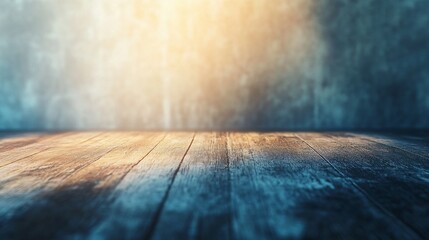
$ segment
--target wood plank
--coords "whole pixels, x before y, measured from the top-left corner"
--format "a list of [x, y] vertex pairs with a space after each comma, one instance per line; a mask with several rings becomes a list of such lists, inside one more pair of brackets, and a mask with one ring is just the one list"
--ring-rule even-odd
[[[103, 206], [109, 203], [111, 199], [111, 191], [131, 168], [145, 157], [163, 138], [165, 134], [152, 132], [150, 133], [133, 133], [115, 134], [114, 139], [108, 137], [109, 142], [117, 145], [115, 148], [91, 163], [86, 167], [80, 169], [71, 174], [65, 173], [56, 175], [55, 179], [51, 178], [43, 186], [50, 191], [40, 191], [33, 201], [23, 207], [16, 213], [5, 221], [9, 227], [0, 232], [0, 236], [7, 237], [14, 239], [28, 236], [39, 239], [65, 238], [82, 238], [88, 235], [91, 226], [103, 217]], [[45, 221], [52, 222], [51, 226], [46, 227]], [[124, 138], [128, 141], [119, 140]]]
[[61, 187], [74, 186], [90, 182], [94, 183], [95, 188], [107, 188], [116, 185], [122, 178], [134, 165], [139, 163], [148, 154], [165, 138], [166, 134], [162, 132], [149, 132], [145, 133], [139, 133], [135, 136], [123, 136], [128, 139], [127, 144], [120, 144], [111, 151], [110, 151], [103, 156], [86, 167], [73, 174], [65, 180]]
[[[428, 159], [415, 151], [424, 149], [422, 145], [402, 145], [403, 149], [395, 146], [402, 138], [373, 138], [373, 136], [344, 134], [297, 134], [304, 142], [291, 133], [197, 133], [170, 133], [159, 144], [162, 134], [131, 132], [119, 133], [109, 132], [102, 135], [95, 133], [71, 133], [55, 135], [50, 138], [16, 146], [0, 153], [0, 165], [3, 157], [10, 162], [0, 168], [0, 239], [98, 238], [139, 239], [143, 238], [162, 239], [168, 238], [282, 239], [287, 238], [426, 239], [428, 226]], [[409, 146], [415, 149], [404, 149]]]
[[48, 134], [38, 133], [11, 133], [5, 136], [0, 134], [0, 152], [2, 152], [10, 150], [16, 148], [25, 146], [36, 142], [41, 139], [46, 137], [47, 135]]
[[429, 235], [429, 222], [426, 217], [429, 215], [429, 182], [424, 178], [428, 175], [427, 168], [427, 160], [418, 156], [381, 144], [342, 134], [332, 135], [315, 133], [313, 134], [298, 134], [302, 138], [318, 152], [326, 158], [332, 165], [347, 177], [351, 178], [354, 182], [360, 188], [382, 208], [393, 216], [401, 220], [404, 224], [419, 234], [421, 238], [427, 238]]
[[10, 148], [6, 149], [0, 153], [0, 168], [29, 157], [42, 152], [59, 147], [63, 147], [72, 146], [78, 142], [84, 142], [102, 134], [99, 132], [75, 133], [66, 132], [68, 133], [63, 133], [51, 135], [43, 137], [32, 143], [18, 147]]
[[226, 133], [197, 133], [192, 145], [184, 159], [160, 214], [160, 216], [153, 233], [150, 234], [151, 239], [231, 239], [230, 232], [231, 232], [230, 217], [231, 212], [230, 205], [230, 192]]
[[91, 233], [90, 238], [99, 239], [111, 238], [126, 239], [138, 239], [147, 238], [155, 226], [157, 217], [160, 213], [183, 160], [193, 141], [194, 133], [185, 132], [183, 133], [170, 133], [166, 137], [156, 148], [133, 168], [113, 191], [114, 198], [112, 203], [103, 210], [106, 212], [104, 219], [96, 225]]
[[404, 151], [412, 153], [425, 158], [429, 159], [429, 140], [424, 138], [421, 136], [412, 137], [414, 136], [400, 136], [393, 134], [387, 134], [371, 133], [369, 134], [350, 134], [353, 136], [384, 144], [400, 149]]
[[127, 140], [122, 138], [116, 133], [106, 133], [92, 137], [95, 134], [83, 133], [73, 135], [58, 139], [57, 147], [51, 147], [46, 150], [0, 168], [0, 195], [5, 196], [0, 199], [0, 214], [12, 214], [18, 208], [31, 201], [36, 196], [51, 189], [57, 182], [101, 157], [119, 144], [126, 143]]
[[233, 216], [233, 238], [242, 239], [344, 239], [350, 238], [357, 239], [408, 239], [416, 236], [408, 228], [379, 209], [362, 193], [303, 142], [291, 134], [259, 133], [231, 133], [228, 138], [228, 150], [230, 161], [231, 187], [231, 193]]
[[[55, 174], [55, 172], [49, 172], [51, 168], [61, 168], [65, 164], [69, 164], [68, 167], [73, 168], [74, 161], [65, 161], [63, 157], [72, 157], [77, 158], [86, 153], [90, 150], [98, 147], [108, 139], [106, 134], [92, 133], [84, 133], [68, 136], [62, 136], [46, 143], [39, 143], [35, 146], [23, 149], [22, 148], [3, 153], [5, 158], [3, 160], [9, 161], [9, 164], [3, 165], [0, 169], [0, 184], [4, 184], [14, 178], [23, 178], [22, 173], [31, 173], [35, 171], [36, 175], [40, 172], [48, 174]], [[27, 157], [22, 158], [20, 157], [28, 155]]]

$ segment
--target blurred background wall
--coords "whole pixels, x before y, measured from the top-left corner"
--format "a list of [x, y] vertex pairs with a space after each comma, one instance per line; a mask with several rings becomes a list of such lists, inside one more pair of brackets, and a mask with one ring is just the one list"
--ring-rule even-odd
[[268, 130], [295, 129], [344, 129], [429, 128], [429, 0], [406, 0], [390, 1], [368, 0], [106, 0], [1, 0], [0, 5], [0, 129], [245, 129]]

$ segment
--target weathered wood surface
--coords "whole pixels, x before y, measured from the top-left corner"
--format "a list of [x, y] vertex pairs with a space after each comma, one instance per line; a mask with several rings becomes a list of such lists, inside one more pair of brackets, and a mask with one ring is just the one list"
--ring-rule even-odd
[[429, 239], [429, 148], [427, 135], [381, 133], [322, 133], [188, 132], [65, 132], [61, 133], [38, 133], [0, 134], [0, 239]]
[[376, 142], [366, 140], [365, 138], [353, 137], [342, 134], [337, 134], [328, 136], [315, 134], [301, 134], [304, 140], [329, 161], [337, 170], [350, 179], [375, 203], [382, 209], [392, 215], [392, 219], [395, 219], [421, 236], [429, 236], [429, 229], [426, 222], [429, 215], [429, 183], [427, 180], [429, 165], [429, 161], [419, 156], [400, 149]]

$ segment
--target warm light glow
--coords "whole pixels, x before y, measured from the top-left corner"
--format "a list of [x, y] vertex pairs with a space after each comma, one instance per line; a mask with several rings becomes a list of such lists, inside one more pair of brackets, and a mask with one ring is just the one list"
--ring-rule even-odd
[[315, 1], [309, 0], [286, 1], [282, 0], [177, 0], [99, 1], [70, 1], [66, 4], [53, 1], [48, 2], [56, 12], [54, 17], [45, 23], [45, 38], [38, 42], [37, 51], [30, 51], [29, 62], [39, 62], [41, 65], [33, 65], [28, 78], [38, 79], [38, 86], [30, 86], [28, 96], [32, 96], [32, 91], [58, 92], [43, 107], [47, 109], [45, 122], [53, 129], [71, 125], [80, 128], [200, 128], [225, 127], [247, 123], [248, 113], [254, 107], [256, 102], [276, 95], [267, 93], [278, 91], [279, 82], [291, 82], [281, 87], [294, 86], [294, 82], [306, 77], [309, 68], [316, 71], [320, 60], [320, 40], [313, 14], [313, 5]]

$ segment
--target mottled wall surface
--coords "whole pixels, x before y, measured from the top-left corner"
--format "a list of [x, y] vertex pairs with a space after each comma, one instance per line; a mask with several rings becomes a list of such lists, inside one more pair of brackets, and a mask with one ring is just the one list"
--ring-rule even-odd
[[0, 129], [92, 129], [96, 128], [145, 129], [268, 129], [429, 128], [429, 0], [380, 1], [376, 0], [265, 0], [93, 0], [24, 0], [20, 1], [2, 0], [0, 6]]
[[429, 128], [429, 32], [426, 27], [429, 23], [429, 1], [423, 0], [415, 0], [381, 1], [374, 0], [356, 1], [334, 0], [321, 0], [319, 4], [317, 15], [322, 27], [323, 37], [328, 46], [327, 54], [324, 60], [324, 74], [319, 86], [318, 107], [320, 126], [354, 128]]

